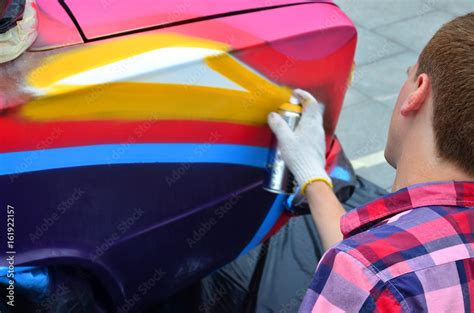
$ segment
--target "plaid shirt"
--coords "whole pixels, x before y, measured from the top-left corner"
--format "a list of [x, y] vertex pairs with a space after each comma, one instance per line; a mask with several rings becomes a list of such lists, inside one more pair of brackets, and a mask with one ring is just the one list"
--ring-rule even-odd
[[474, 182], [442, 182], [414, 185], [383, 197], [348, 213], [341, 219], [341, 229], [344, 235], [344, 240], [326, 252], [319, 264], [313, 279], [300, 307], [300, 312], [470, 312], [474, 312]]

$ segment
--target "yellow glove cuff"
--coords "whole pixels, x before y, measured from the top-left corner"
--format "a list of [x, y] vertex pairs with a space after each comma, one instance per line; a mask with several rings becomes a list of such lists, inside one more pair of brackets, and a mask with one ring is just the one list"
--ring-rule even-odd
[[314, 178], [310, 179], [303, 184], [300, 190], [301, 190], [301, 192], [304, 196], [307, 187], [312, 183], [316, 181], [321, 181], [325, 183], [326, 183], [332, 190], [333, 186], [332, 182], [325, 178], [319, 177]]

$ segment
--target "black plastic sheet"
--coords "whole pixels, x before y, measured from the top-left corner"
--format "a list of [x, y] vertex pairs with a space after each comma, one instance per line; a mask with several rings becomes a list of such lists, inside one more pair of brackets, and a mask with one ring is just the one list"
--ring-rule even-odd
[[[172, 312], [239, 313], [246, 312], [269, 313], [284, 313], [297, 312], [300, 304], [323, 252], [321, 241], [310, 215], [301, 215], [290, 220], [288, 224], [266, 242], [260, 245], [248, 253], [203, 279], [202, 281], [177, 294], [169, 299], [153, 312]], [[355, 189], [351, 197], [343, 203], [346, 210], [351, 210], [386, 194], [385, 190], [358, 176], [355, 183]]]
[[0, 5], [0, 34], [4, 33], [15, 26], [18, 21], [22, 19], [25, 6], [25, 0], [12, 0], [7, 2], [6, 6], [2, 9], [2, 5]]

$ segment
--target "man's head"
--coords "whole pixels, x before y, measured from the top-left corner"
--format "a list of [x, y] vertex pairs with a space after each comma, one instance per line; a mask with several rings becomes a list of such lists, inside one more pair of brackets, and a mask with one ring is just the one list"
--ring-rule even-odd
[[454, 166], [474, 178], [474, 12], [457, 18], [441, 27], [421, 52], [417, 64], [407, 69], [408, 77], [401, 90], [393, 112], [385, 154], [387, 161], [396, 169], [405, 148], [409, 146], [413, 147], [413, 141], [432, 143], [435, 157]]

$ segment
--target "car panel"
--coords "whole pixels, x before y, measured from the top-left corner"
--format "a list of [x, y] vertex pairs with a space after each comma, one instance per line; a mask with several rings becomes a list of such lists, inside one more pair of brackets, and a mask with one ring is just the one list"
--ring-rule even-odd
[[83, 41], [76, 27], [70, 17], [61, 5], [59, 1], [53, 0], [38, 0], [35, 5], [37, 13], [38, 26], [37, 24], [38, 34], [37, 39], [29, 49], [30, 51], [34, 51], [58, 48], [71, 45], [83, 43]]
[[63, 1], [73, 14], [86, 38], [93, 39], [134, 30], [146, 29], [152, 27], [173, 24], [186, 21], [193, 22], [197, 19], [206, 19], [218, 17], [227, 14], [239, 14], [251, 10], [270, 9], [274, 7], [303, 3], [312, 1], [294, 1], [284, 0], [262, 1], [248, 0], [218, 1], [212, 0], [190, 1], [185, 0], [171, 1], [138, 0], [134, 1], [116, 0], [93, 1], [67, 0]]
[[[172, 292], [201, 277], [256, 245], [277, 226], [278, 217], [283, 214], [285, 197], [262, 191], [261, 182], [265, 172], [265, 155], [270, 143], [270, 131], [266, 125], [266, 115], [288, 99], [292, 87], [305, 87], [325, 102], [328, 155], [333, 157], [333, 133], [351, 71], [357, 34], [350, 20], [334, 5], [316, 3], [224, 17], [107, 39], [55, 50], [42, 59], [43, 52], [34, 52], [41, 64], [24, 76], [25, 89], [32, 92], [32, 100], [5, 112], [0, 118], [1, 153], [0, 184], [9, 196], [8, 200], [23, 208], [17, 217], [30, 232], [18, 232], [18, 265], [55, 264], [67, 259], [99, 273], [101, 268], [116, 280], [117, 304], [133, 296], [142, 283], [152, 276], [156, 266], [161, 266], [167, 275], [156, 284], [157, 291], [144, 296], [148, 302], [162, 299]], [[158, 63], [137, 70], [133, 64], [147, 52], [184, 45], [194, 57], [195, 48], [209, 49], [215, 52], [165, 67]], [[87, 191], [68, 206], [65, 213], [42, 233], [38, 230], [70, 198], [76, 187]], [[236, 194], [242, 198], [218, 220], [199, 234], [202, 225], [210, 222]], [[122, 233], [117, 226], [132, 217], [136, 208], [143, 208], [144, 214]], [[253, 25], [263, 21], [267, 28], [262, 32]], [[328, 172], [335, 166], [335, 162], [328, 161]], [[116, 75], [107, 66], [115, 64]], [[42, 240], [32, 240], [38, 231]], [[24, 190], [28, 190], [31, 197], [24, 197]], [[118, 239], [109, 237], [119, 231]]]
[[250, 10], [262, 10], [291, 5], [298, 5], [308, 3], [332, 3], [332, 0], [316, 0], [290, 1], [286, 0], [260, 1], [247, 0], [243, 1], [227, 1], [223, 2], [214, 0], [188, 1], [183, 0], [170, 2], [164, 1], [142, 0], [132, 2], [121, 0], [91, 1], [77, 1], [37, 0], [36, 4], [38, 15], [38, 37], [34, 44], [30, 47], [30, 51], [38, 51], [78, 44], [91, 40], [96, 40], [105, 37], [139, 31], [146, 31], [161, 27], [170, 27], [179, 24], [194, 23], [200, 20], [213, 19], [228, 15], [241, 14]]

